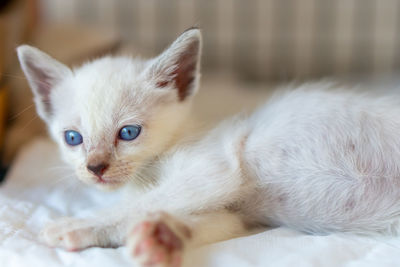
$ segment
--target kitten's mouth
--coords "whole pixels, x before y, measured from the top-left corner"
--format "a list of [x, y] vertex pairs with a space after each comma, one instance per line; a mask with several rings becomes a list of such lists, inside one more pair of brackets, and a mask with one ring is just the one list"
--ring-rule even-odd
[[107, 185], [114, 185], [120, 183], [120, 181], [118, 181], [108, 180], [101, 177], [96, 177], [96, 183]]

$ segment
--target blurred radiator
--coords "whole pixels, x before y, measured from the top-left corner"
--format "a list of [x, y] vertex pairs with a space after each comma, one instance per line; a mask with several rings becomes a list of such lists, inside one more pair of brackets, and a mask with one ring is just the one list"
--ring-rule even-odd
[[112, 27], [126, 39], [136, 44], [138, 49], [149, 50], [153, 53], [159, 52], [180, 32], [193, 25], [200, 26], [204, 31], [205, 43], [204, 64], [205, 68], [215, 68], [233, 70], [247, 78], [260, 79], [286, 79], [316, 77], [339, 74], [390, 72], [400, 67], [400, 1], [396, 0], [114, 0], [41, 0], [44, 20], [48, 22], [76, 22], [94, 25], [101, 27]]

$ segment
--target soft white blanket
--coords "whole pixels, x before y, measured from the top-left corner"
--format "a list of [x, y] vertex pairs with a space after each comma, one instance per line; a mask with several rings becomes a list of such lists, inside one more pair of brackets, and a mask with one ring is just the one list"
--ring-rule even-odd
[[[115, 266], [133, 266], [123, 247], [116, 249], [92, 248], [79, 252], [69, 252], [48, 247], [38, 241], [37, 234], [45, 223], [61, 216], [74, 215], [83, 216], [94, 207], [110, 204], [118, 198], [118, 193], [103, 193], [82, 185], [60, 162], [56, 146], [46, 139], [40, 139], [23, 149], [8, 174], [6, 183], [0, 187], [0, 267], [73, 266], [94, 266], [98, 267]], [[208, 246], [189, 252], [187, 266], [217, 266], [221, 267], [248, 266], [350, 266], [355, 267], [382, 266], [400, 266], [400, 238], [371, 238], [334, 234], [326, 236], [315, 236], [307, 235], [285, 228], [277, 228], [259, 234], [227, 241]]]

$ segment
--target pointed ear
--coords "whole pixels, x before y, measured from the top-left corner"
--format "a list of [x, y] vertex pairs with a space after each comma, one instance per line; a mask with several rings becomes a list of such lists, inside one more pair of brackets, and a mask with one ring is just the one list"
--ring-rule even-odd
[[161, 55], [156, 58], [150, 67], [150, 73], [153, 79], [156, 79], [156, 84], [158, 88], [173, 88], [177, 90], [178, 97], [181, 102], [196, 92], [198, 86], [200, 75], [200, 61], [202, 42], [201, 31], [197, 28], [190, 28], [180, 35], [172, 44], [169, 48], [164, 51]]
[[50, 100], [50, 94], [55, 85], [59, 83], [66, 76], [72, 74], [71, 70], [66, 66], [51, 57], [38, 49], [27, 45], [22, 45], [17, 48], [18, 57], [23, 71], [33, 92], [38, 114], [39, 114], [42, 119], [48, 122], [50, 119], [53, 111]]

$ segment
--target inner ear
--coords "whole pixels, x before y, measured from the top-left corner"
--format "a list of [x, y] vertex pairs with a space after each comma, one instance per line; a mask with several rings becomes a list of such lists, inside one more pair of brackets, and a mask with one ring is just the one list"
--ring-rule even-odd
[[156, 86], [159, 88], [164, 88], [170, 86], [177, 90], [178, 100], [182, 101], [195, 92], [197, 88], [197, 81], [199, 77], [199, 72], [201, 41], [200, 31], [197, 29], [190, 29], [185, 32], [163, 53], [159, 57], [152, 69], [152, 74], [156, 79]]
[[197, 59], [199, 47], [199, 42], [193, 42], [188, 48], [186, 52], [182, 54], [182, 56], [178, 59], [176, 71], [173, 71], [175, 85], [178, 91], [178, 96], [180, 101], [183, 101], [186, 97], [192, 93], [194, 80], [196, 76], [197, 63]]
[[26, 64], [26, 65], [29, 70], [31, 76], [36, 80], [31, 82], [33, 88], [34, 86], [36, 91], [36, 96], [40, 102], [43, 106], [43, 108], [46, 114], [50, 114], [52, 109], [50, 103], [50, 95], [52, 84], [55, 79], [42, 69], [38, 68], [32, 61], [28, 60], [27, 59]]
[[17, 48], [18, 57], [23, 71], [33, 92], [36, 105], [39, 116], [46, 121], [49, 121], [52, 115], [52, 108], [50, 98], [52, 89], [66, 77], [72, 74], [70, 69], [66, 66], [51, 57], [38, 49], [27, 45], [22, 45]]

